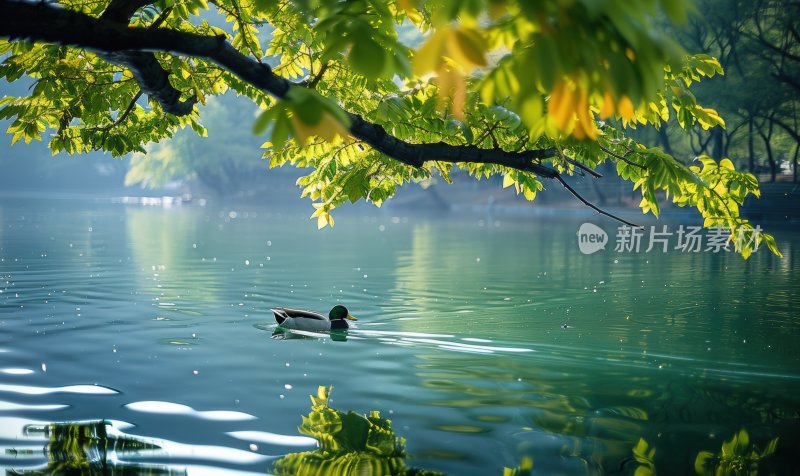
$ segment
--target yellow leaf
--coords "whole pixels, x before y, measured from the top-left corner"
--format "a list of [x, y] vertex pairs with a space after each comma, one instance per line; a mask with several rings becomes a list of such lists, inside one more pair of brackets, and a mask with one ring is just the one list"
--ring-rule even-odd
[[477, 30], [469, 28], [451, 29], [452, 40], [446, 43], [445, 48], [449, 56], [460, 66], [466, 71], [470, 71], [476, 67], [482, 67], [487, 65], [485, 54], [486, 47], [483, 39]]
[[306, 144], [314, 136], [320, 137], [329, 142], [335, 142], [337, 136], [344, 138], [348, 135], [348, 130], [327, 111], [323, 111], [320, 120], [317, 124], [311, 125], [306, 123], [296, 114], [291, 115], [291, 120], [299, 143]]
[[454, 116], [460, 120], [464, 120], [464, 108], [466, 100], [466, 81], [462, 74], [455, 68], [445, 66], [439, 70], [438, 74], [437, 83], [439, 90], [438, 105], [440, 109], [446, 107], [448, 98], [452, 103], [452, 112]]
[[415, 0], [397, 0], [397, 7], [401, 10], [407, 13], [412, 10], [413, 10], [417, 8], [417, 4]]
[[506, 188], [510, 186], [515, 183], [514, 179], [509, 175], [511, 174], [505, 174], [504, 177], [502, 187]]
[[418, 49], [413, 58], [412, 63], [412, 70], [415, 75], [420, 76], [430, 72], [438, 70], [442, 62], [444, 44], [449, 34], [448, 29], [444, 28], [434, 32], [422, 46]]
[[615, 108], [613, 99], [611, 95], [608, 91], [605, 91], [602, 105], [601, 109], [599, 113], [601, 119], [605, 119], [611, 116], [614, 112]]
[[619, 112], [624, 121], [629, 121], [635, 118], [635, 113], [633, 104], [630, 99], [626, 96], [622, 96], [617, 106]]
[[489, 15], [492, 20], [496, 20], [504, 15], [508, 12], [508, 5], [506, 5], [505, 0], [493, 0], [489, 2]]
[[588, 91], [583, 88], [579, 88], [579, 99], [576, 108], [578, 121], [573, 135], [578, 139], [587, 138], [594, 141], [597, 137], [597, 132], [591, 112], [589, 108]]
[[569, 133], [574, 125], [573, 121], [575, 118], [575, 98], [573, 94], [575, 86], [571, 81], [565, 79], [559, 81], [555, 86], [548, 103], [548, 116], [554, 120], [556, 125], [561, 132]]
[[459, 68], [468, 73], [477, 67], [487, 66], [487, 62], [485, 57], [486, 45], [479, 31], [473, 28], [444, 26], [436, 30], [430, 37], [418, 50], [414, 56], [412, 66], [414, 74], [420, 76], [433, 71], [440, 71], [449, 59]]

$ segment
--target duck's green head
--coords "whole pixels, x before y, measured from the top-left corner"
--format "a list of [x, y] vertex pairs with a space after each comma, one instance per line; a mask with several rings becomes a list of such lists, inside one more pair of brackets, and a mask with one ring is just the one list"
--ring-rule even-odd
[[329, 313], [329, 318], [331, 321], [338, 320], [345, 320], [343, 319], [352, 320], [358, 320], [355, 316], [351, 315], [346, 307], [342, 305], [335, 305]]

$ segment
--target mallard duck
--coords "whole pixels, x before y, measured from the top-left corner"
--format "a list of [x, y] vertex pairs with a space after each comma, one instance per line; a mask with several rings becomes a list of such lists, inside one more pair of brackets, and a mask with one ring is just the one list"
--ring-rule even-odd
[[357, 318], [351, 315], [346, 307], [342, 305], [336, 305], [330, 311], [328, 317], [318, 312], [285, 308], [275, 308], [271, 309], [274, 314], [279, 326], [288, 329], [292, 329], [312, 331], [345, 330], [349, 328], [349, 324], [346, 320], [357, 320]]

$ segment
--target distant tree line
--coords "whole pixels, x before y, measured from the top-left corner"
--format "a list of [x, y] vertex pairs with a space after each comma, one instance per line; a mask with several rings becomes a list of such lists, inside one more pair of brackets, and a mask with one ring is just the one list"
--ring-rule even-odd
[[687, 136], [674, 121], [659, 130], [641, 133], [657, 136], [657, 141], [666, 152], [677, 157], [708, 155], [718, 160], [728, 156], [738, 165], [773, 182], [781, 173], [781, 164], [791, 164], [793, 181], [797, 181], [797, 164], [800, 151], [800, 21], [800, 2], [792, 0], [698, 0], [696, 12], [685, 25], [671, 28], [677, 39], [689, 52], [704, 51], [717, 58], [726, 73], [700, 84], [693, 89], [698, 101], [716, 109], [726, 121], [726, 128], [713, 128], [706, 130], [698, 126]]

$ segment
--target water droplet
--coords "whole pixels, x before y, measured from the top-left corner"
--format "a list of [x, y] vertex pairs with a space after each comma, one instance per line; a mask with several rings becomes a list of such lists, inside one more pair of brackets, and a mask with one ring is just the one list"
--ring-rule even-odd
[[199, 375], [199, 371], [198, 370], [194, 370], [191, 372], [195, 375]]
[[252, 444], [252, 442], [249, 446], [250, 450], [255, 452], [256, 451], [258, 450], [258, 446], [256, 444]]
[[290, 390], [294, 387], [290, 384], [285, 384], [284, 387], [286, 390]]
[[41, 368], [43, 372], [47, 372], [47, 367], [45, 363], [42, 363], [41, 366]]
[[245, 265], [248, 266], [250, 265], [250, 260], [245, 260]]

